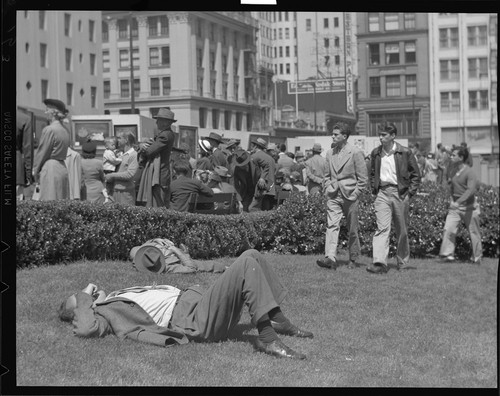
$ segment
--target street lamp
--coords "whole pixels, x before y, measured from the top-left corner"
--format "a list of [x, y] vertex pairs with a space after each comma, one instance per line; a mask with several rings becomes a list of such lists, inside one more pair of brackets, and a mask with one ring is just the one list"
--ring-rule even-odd
[[130, 62], [130, 76], [131, 98], [131, 114], [135, 114], [135, 92], [134, 75], [133, 54], [133, 48], [132, 27], [132, 23], [133, 19], [132, 16], [132, 12], [130, 12], [129, 15], [129, 40]]

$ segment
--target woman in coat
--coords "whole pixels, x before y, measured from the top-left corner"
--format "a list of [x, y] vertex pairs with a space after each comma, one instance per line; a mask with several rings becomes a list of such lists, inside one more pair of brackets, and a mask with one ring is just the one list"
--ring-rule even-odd
[[84, 189], [84, 193], [82, 193], [82, 200], [84, 199], [91, 202], [104, 203], [105, 199], [104, 193], [105, 187], [105, 181], [103, 169], [102, 160], [95, 158], [96, 154], [97, 145], [95, 141], [90, 141], [82, 144], [82, 158], [81, 162], [82, 174], [82, 182]]
[[35, 181], [40, 187], [40, 200], [45, 201], [50, 200], [69, 199], [69, 181], [67, 169], [65, 163], [67, 152], [70, 142], [70, 136], [69, 132], [63, 124], [63, 120], [67, 117], [68, 111], [62, 101], [55, 99], [47, 99], [43, 102], [47, 106], [46, 112], [50, 120], [50, 124], [42, 130], [40, 141], [35, 156], [33, 168], [33, 176]]

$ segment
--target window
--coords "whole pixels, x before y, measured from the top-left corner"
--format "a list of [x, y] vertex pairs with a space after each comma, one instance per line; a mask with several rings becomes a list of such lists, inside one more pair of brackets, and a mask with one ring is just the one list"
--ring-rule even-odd
[[210, 71], [211, 70], [215, 70], [215, 52], [211, 51], [209, 54]]
[[285, 12], [284, 15], [285, 13], [285, 21], [289, 21], [289, 12]]
[[333, 20], [335, 29], [337, 27], [339, 27], [339, 19], [338, 17], [334, 17]]
[[340, 38], [336, 36], [334, 39], [334, 46], [337, 48], [341, 47], [340, 46]]
[[380, 30], [379, 15], [378, 13], [368, 13], [368, 30], [371, 32], [375, 32]]
[[41, 43], [40, 44], [40, 66], [43, 67], [47, 67], [47, 44]]
[[279, 57], [282, 58], [283, 56], [283, 48], [281, 45], [279, 48]]
[[442, 92], [440, 93], [441, 101], [441, 111], [444, 112], [455, 112], [460, 110], [460, 100], [459, 93], [458, 91], [454, 91], [452, 92]]
[[78, 31], [81, 32], [82, 22], [80, 19], [78, 22]]
[[440, 49], [441, 48], [457, 48], [458, 46], [458, 28], [443, 28], [439, 30]]
[[110, 95], [111, 88], [110, 87], [110, 82], [109, 80], [105, 80], [103, 83], [104, 99], [109, 99]]
[[211, 41], [215, 41], [215, 27], [214, 23], [210, 23], [210, 39]]
[[212, 109], [212, 128], [214, 129], [218, 129], [219, 121], [219, 110], [215, 109]]
[[118, 35], [119, 39], [124, 39], [128, 38], [128, 21], [125, 19], [121, 19], [117, 21], [118, 29]]
[[399, 56], [399, 43], [386, 43], [385, 46], [386, 61], [386, 65], [394, 64], [398, 64], [400, 63]]
[[160, 16], [160, 32], [162, 36], [168, 36], [169, 34], [169, 27], [168, 20], [167, 16], [163, 15], [164, 16]]
[[288, 63], [287, 62], [285, 66], [286, 68], [286, 74], [290, 74], [291, 70], [290, 68], [290, 64]]
[[206, 128], [207, 122], [207, 109], [205, 108], [199, 108], [199, 124], [200, 128]]
[[289, 28], [285, 28], [285, 39], [290, 39], [290, 30]]
[[203, 36], [202, 35], [202, 25], [203, 21], [201, 19], [197, 19], [196, 22], [196, 35], [199, 37]]
[[452, 80], [457, 81], [459, 78], [459, 63], [458, 59], [454, 59], [452, 60], [441, 60], [440, 63], [440, 80], [443, 81], [448, 80]]
[[335, 65], [340, 65], [340, 55], [335, 55]]
[[196, 60], [197, 64], [197, 67], [202, 67], [203, 52], [201, 48], [197, 48], [197, 56]]
[[133, 18], [132, 19], [132, 38], [137, 38], [138, 36], [138, 23], [137, 19]]
[[134, 95], [135, 97], [139, 97], [140, 95], [140, 79], [134, 79]]
[[231, 128], [231, 111], [227, 110], [225, 111], [224, 112], [224, 129], [226, 130], [230, 130]]
[[406, 96], [412, 96], [417, 94], [417, 80], [416, 75], [406, 75]]
[[311, 19], [307, 18], [309, 19], [306, 19], [306, 31], [311, 31]]
[[67, 48], [65, 50], [65, 63], [66, 71], [71, 71], [72, 65], [72, 50]]
[[92, 108], [96, 108], [96, 104], [97, 98], [96, 99], [97, 93], [97, 88], [91, 86], [91, 106]]
[[161, 63], [163, 66], [170, 67], [170, 57], [169, 46], [164, 46], [166, 47], [161, 47]]
[[151, 96], [159, 96], [160, 93], [159, 78], [151, 78], [150, 81], [150, 92]]
[[110, 63], [109, 52], [110, 51], [106, 50], [102, 52], [103, 67], [103, 71], [105, 71], [105, 72], [110, 70]]
[[119, 60], [120, 68], [124, 68], [129, 67], [129, 57], [128, 50], [120, 50], [119, 53]]
[[468, 75], [469, 79], [488, 78], [488, 65], [487, 58], [468, 58]]
[[158, 17], [154, 16], [150, 17], [148, 17], [147, 20], [149, 31], [149, 36], [157, 36], [158, 34]]
[[286, 57], [290, 57], [290, 48], [291, 47], [287, 46], [285, 48], [285, 55]]
[[282, 20], [282, 13], [280, 12], [278, 12], [278, 21], [281, 22]]
[[369, 64], [375, 66], [379, 65], [380, 63], [380, 46], [377, 42], [376, 44], [369, 44]]
[[416, 14], [414, 13], [404, 13], [404, 28], [408, 30], [413, 29], [415, 29], [416, 25]]
[[401, 96], [400, 77], [399, 75], [397, 76], [386, 76], [386, 91], [387, 97]]
[[90, 42], [94, 42], [95, 38], [95, 22], [93, 20], [89, 20], [89, 40]]
[[163, 90], [163, 94], [164, 96], [168, 96], [170, 95], [171, 87], [171, 78], [169, 77], [163, 77], [162, 80]]
[[64, 15], [64, 35], [67, 37], [71, 36], [70, 35], [71, 19], [71, 15], [66, 13]]
[[418, 125], [418, 112], [413, 113], [412, 111], [401, 111], [403, 112], [383, 113], [368, 114], [369, 118], [369, 127], [368, 136], [378, 136], [378, 126], [384, 122], [388, 122], [393, 123], [396, 125], [398, 132], [398, 136], [418, 135], [418, 127], [416, 130], [414, 126]]
[[150, 48], [149, 55], [150, 62], [150, 66], [157, 66], [160, 64], [159, 57], [159, 48], [155, 48]]
[[41, 86], [42, 102], [46, 99], [48, 98], [48, 80], [41, 79]]
[[96, 55], [91, 53], [89, 57], [90, 63], [90, 74], [92, 75], [96, 75]]
[[[44, 30], [45, 30], [45, 11], [39, 11], [39, 29]], [[42, 80], [45, 81], [47, 80]]]
[[468, 45], [471, 46], [479, 46], [486, 45], [487, 43], [487, 27], [485, 26], [471, 26], [467, 28], [468, 40]]
[[242, 129], [242, 113], [240, 112], [236, 112], [236, 130], [241, 131]]
[[469, 109], [472, 110], [487, 110], [488, 108], [488, 91], [486, 90], [481, 90], [477, 91], [469, 91]]
[[66, 104], [68, 105], [72, 105], [73, 103], [73, 84], [71, 83], [66, 83]]
[[405, 63], [416, 63], [416, 42], [414, 41], [404, 42], [405, 50]]
[[279, 39], [283, 39], [283, 30], [282, 28], [278, 28], [278, 35]]
[[370, 97], [380, 97], [381, 95], [380, 77], [371, 77], [369, 78], [370, 90]]
[[109, 40], [109, 27], [107, 23], [103, 21], [102, 24], [102, 41], [104, 42], [108, 42]]
[[324, 18], [324, 28], [327, 29], [329, 28], [329, 20], [328, 18]]
[[386, 31], [393, 30], [398, 30], [399, 28], [399, 17], [398, 13], [386, 13], [385, 16], [385, 29]]
[[283, 65], [281, 62], [279, 65], [280, 74], [284, 74]]
[[130, 95], [130, 83], [128, 79], [124, 79], [126, 80], [120, 80], [120, 87], [121, 97], [124, 98], [129, 97]]

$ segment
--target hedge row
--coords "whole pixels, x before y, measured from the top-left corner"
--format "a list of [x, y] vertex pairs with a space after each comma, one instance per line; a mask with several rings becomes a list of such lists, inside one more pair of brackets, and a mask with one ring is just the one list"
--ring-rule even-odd
[[[326, 204], [322, 196], [308, 197], [301, 194], [295, 194], [275, 211], [223, 216], [190, 214], [161, 209], [125, 206], [117, 204], [104, 205], [75, 201], [55, 201], [47, 202], [29, 201], [18, 203], [16, 229], [17, 267], [23, 267], [72, 261], [84, 258], [95, 260], [113, 259], [126, 260], [131, 248], [153, 238], [168, 238], [178, 245], [182, 242], [188, 247], [193, 258], [207, 259], [225, 256], [235, 256], [250, 246], [263, 251], [270, 251], [278, 253], [315, 254], [324, 252], [326, 220]], [[448, 192], [443, 188], [424, 184], [421, 189], [426, 195], [417, 195], [411, 200], [409, 233], [411, 252], [414, 257], [427, 257], [438, 255], [448, 204]], [[484, 257], [498, 257], [499, 227], [498, 189], [482, 186], [477, 197], [481, 205], [481, 226]], [[360, 236], [363, 255], [372, 255], [372, 239], [376, 226], [372, 196], [366, 192], [360, 199]], [[457, 247], [456, 254], [459, 259], [467, 259], [470, 255], [470, 241], [466, 231], [462, 226], [457, 235]], [[347, 232], [342, 219], [340, 235], [340, 249], [347, 247]], [[390, 255], [395, 254], [395, 242], [393, 234]]]

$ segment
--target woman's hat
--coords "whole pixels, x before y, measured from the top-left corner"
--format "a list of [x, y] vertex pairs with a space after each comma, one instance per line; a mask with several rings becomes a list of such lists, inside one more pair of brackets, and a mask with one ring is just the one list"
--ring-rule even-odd
[[54, 108], [60, 111], [61, 113], [66, 114], [68, 113], [68, 109], [67, 111], [65, 104], [61, 101], [57, 99], [46, 99], [42, 102], [48, 107]]
[[81, 147], [82, 149], [82, 153], [87, 154], [95, 154], [97, 149], [97, 143], [94, 141], [87, 141], [89, 142], [84, 142]]
[[174, 122], [176, 122], [175, 116], [173, 112], [171, 110], [164, 108], [160, 108], [156, 116], [153, 116], [153, 118], [161, 118], [171, 120]]
[[219, 143], [221, 143], [223, 142], [222, 137], [218, 134], [214, 132], [211, 132], [208, 137], [207, 139], [210, 139], [215, 141]]
[[262, 138], [259, 137], [254, 140], [251, 140], [251, 142], [259, 146], [260, 147], [265, 149], [267, 146], [267, 141]]
[[241, 167], [246, 165], [250, 161], [251, 157], [249, 153], [243, 149], [235, 151], [234, 156], [234, 165], [237, 166]]
[[130, 252], [130, 257], [134, 264], [134, 266], [138, 271], [145, 272], [161, 273], [164, 272], [166, 265], [165, 258], [161, 250], [155, 246], [147, 245], [143, 245], [141, 246], [137, 246], [132, 248]]
[[199, 139], [198, 142], [199, 147], [206, 153], [210, 153], [212, 151], [212, 147], [209, 141], [205, 139]]

